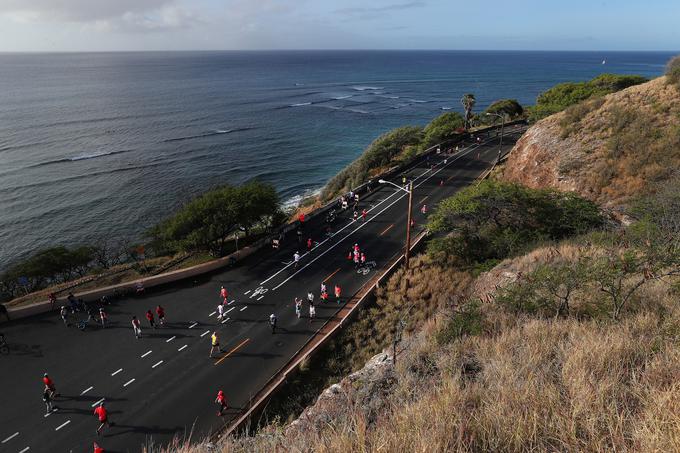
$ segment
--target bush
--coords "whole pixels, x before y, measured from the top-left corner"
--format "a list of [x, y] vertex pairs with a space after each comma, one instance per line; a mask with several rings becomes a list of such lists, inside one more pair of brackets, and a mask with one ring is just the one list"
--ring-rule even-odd
[[393, 130], [382, 135], [370, 144], [360, 157], [330, 180], [320, 195], [323, 200], [329, 200], [340, 194], [360, 185], [368, 180], [371, 171], [391, 164], [394, 159], [405, 151], [407, 147], [420, 144], [423, 136], [423, 128], [412, 126], [405, 126]]
[[572, 193], [562, 193], [552, 190], [534, 190], [516, 184], [488, 180], [462, 190], [452, 197], [442, 201], [430, 218], [429, 229], [434, 233], [444, 233], [444, 237], [435, 238], [427, 245], [430, 255], [440, 261], [454, 260], [461, 264], [472, 267], [490, 259], [502, 259], [525, 250], [528, 245], [545, 240], [552, 241], [584, 233], [603, 225], [603, 218], [595, 204]]
[[668, 83], [673, 85], [680, 90], [680, 55], [674, 57], [667, 63], [666, 70], [665, 75], [666, 73]]
[[450, 315], [444, 326], [436, 333], [436, 342], [441, 345], [451, 343], [460, 338], [466, 336], [478, 335], [482, 333], [484, 320], [479, 301], [469, 301], [453, 311]]
[[569, 82], [556, 85], [540, 95], [535, 106], [531, 108], [529, 119], [532, 121], [536, 121], [565, 109], [570, 106], [594, 97], [602, 96], [611, 93], [636, 85], [646, 82], [648, 79], [640, 76], [628, 75], [603, 74], [589, 81], [576, 83]]
[[424, 130], [424, 137], [421, 145], [421, 149], [426, 149], [443, 142], [450, 140], [460, 133], [464, 132], [465, 124], [464, 118], [457, 112], [447, 112], [437, 117], [426, 126]]

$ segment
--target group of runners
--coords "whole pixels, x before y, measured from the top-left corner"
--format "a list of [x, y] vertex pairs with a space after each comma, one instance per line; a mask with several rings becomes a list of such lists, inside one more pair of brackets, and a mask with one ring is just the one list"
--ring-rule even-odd
[[[144, 315], [151, 329], [157, 329], [156, 319], [156, 315], [158, 319], [158, 323], [162, 326], [166, 325], [165, 324], [165, 309], [161, 305], [157, 305], [155, 309], [155, 314], [150, 308]], [[138, 339], [142, 337], [142, 333], [141, 322], [137, 316], [132, 315], [131, 323], [135, 337]]]

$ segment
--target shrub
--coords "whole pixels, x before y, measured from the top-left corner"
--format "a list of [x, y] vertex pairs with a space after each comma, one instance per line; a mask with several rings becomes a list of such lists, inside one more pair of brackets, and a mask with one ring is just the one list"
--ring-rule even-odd
[[483, 113], [488, 113], [499, 114], [505, 116], [507, 120], [521, 117], [524, 113], [524, 109], [518, 101], [514, 99], [504, 99], [493, 102]]
[[562, 193], [552, 190], [534, 190], [516, 184], [488, 180], [462, 190], [452, 197], [442, 201], [430, 218], [429, 229], [434, 233], [441, 233], [446, 236], [436, 238], [429, 243], [428, 248], [430, 255], [440, 261], [454, 260], [468, 267], [491, 259], [501, 259], [524, 250], [530, 244], [547, 240], [556, 240], [580, 234], [603, 225], [603, 219], [596, 205], [572, 193]]
[[426, 126], [424, 130], [424, 137], [421, 145], [421, 149], [426, 149], [438, 144], [454, 138], [456, 134], [458, 134], [464, 131], [465, 121], [463, 117], [458, 112], [447, 112], [437, 117]]
[[680, 55], [674, 57], [667, 63], [666, 70], [665, 75], [666, 73], [668, 83], [673, 85], [680, 90]]
[[483, 330], [483, 315], [480, 309], [480, 303], [477, 299], [466, 303], [452, 312], [442, 328], [436, 334], [436, 341], [441, 345], [451, 343], [460, 338], [466, 336], [472, 336], [481, 334]]
[[536, 121], [565, 109], [570, 106], [594, 97], [602, 96], [611, 93], [636, 85], [646, 82], [646, 78], [640, 76], [628, 75], [603, 74], [589, 81], [576, 83], [571, 82], [559, 84], [542, 93], [537, 99], [536, 105], [531, 109], [529, 120]]
[[370, 144], [361, 156], [331, 179], [323, 190], [321, 196], [322, 200], [329, 200], [340, 194], [360, 185], [368, 180], [371, 171], [390, 164], [394, 158], [402, 154], [408, 146], [419, 145], [423, 135], [422, 128], [413, 126], [405, 126], [393, 130], [382, 135]]

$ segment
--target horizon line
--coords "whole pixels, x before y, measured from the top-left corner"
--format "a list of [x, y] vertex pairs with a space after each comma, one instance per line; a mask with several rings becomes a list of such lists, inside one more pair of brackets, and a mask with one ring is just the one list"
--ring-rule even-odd
[[629, 53], [634, 52], [657, 53], [680, 53], [678, 50], [669, 50], [647, 49], [639, 50], [582, 49], [562, 49], [558, 50], [552, 49], [450, 49], [438, 48], [404, 49], [395, 48], [385, 49], [351, 49], [335, 48], [327, 49], [311, 48], [303, 49], [305, 48], [295, 49], [289, 49], [178, 49], [172, 50], [164, 49], [132, 50], [25, 50], [20, 51], [0, 50], [0, 54], [64, 54], [87, 53], [174, 53], [243, 52], [262, 53], [266, 52], [273, 53], [279, 52], [283, 53], [288, 52], [544, 52], [567, 53], [571, 52], [594, 53]]

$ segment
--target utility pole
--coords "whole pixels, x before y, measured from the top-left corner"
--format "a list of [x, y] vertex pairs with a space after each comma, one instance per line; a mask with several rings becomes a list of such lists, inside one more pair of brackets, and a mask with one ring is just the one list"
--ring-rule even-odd
[[499, 164], [501, 159], [501, 155], [503, 143], [504, 128], [505, 116], [500, 114], [494, 113], [486, 113], [487, 116], [495, 116], [501, 118], [502, 123], [501, 126], [500, 144], [499, 147], [497, 159], [497, 164]]
[[405, 260], [404, 262], [406, 270], [409, 268], [410, 255], [411, 241], [411, 232], [412, 210], [413, 185], [413, 181], [409, 181], [408, 185], [408, 189], [392, 182], [381, 179], [378, 182], [381, 184], [388, 184], [408, 193], [409, 197], [408, 198], [407, 224], [406, 227], [406, 242], [404, 256]]

